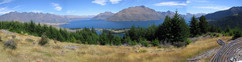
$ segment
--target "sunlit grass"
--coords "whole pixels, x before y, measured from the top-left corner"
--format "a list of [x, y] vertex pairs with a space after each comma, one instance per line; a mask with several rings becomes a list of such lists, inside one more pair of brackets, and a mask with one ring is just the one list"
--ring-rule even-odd
[[[12, 50], [8, 49], [4, 50], [0, 41], [0, 54], [1, 52], [0, 58], [0, 62], [17, 62], [15, 61], [22, 62], [36, 62], [37, 60], [41, 60], [44, 62], [185, 62], [187, 58], [189, 58], [200, 53], [219, 46], [216, 42], [216, 40], [220, 38], [220, 39], [225, 40], [231, 39], [231, 37], [227, 37], [209, 38], [201, 39], [188, 45], [185, 47], [180, 48], [168, 47], [164, 48], [152, 47], [143, 47], [135, 46], [131, 47], [125, 46], [109, 46], [91, 45], [87, 45], [71, 43], [62, 42], [58, 42], [55, 45], [53, 40], [51, 40], [49, 44], [45, 46], [39, 46], [37, 41], [41, 38], [39, 37], [29, 36], [27, 35], [13, 34], [17, 36], [16, 37], [18, 44], [17, 48], [16, 50]], [[0, 32], [0, 35], [4, 41], [10, 39], [9, 36], [4, 33]], [[80, 46], [79, 47], [74, 49], [70, 49], [64, 48], [64, 46], [68, 46], [70, 45]], [[36, 43], [35, 45], [31, 42], [25, 40], [26, 38], [33, 39]], [[208, 60], [209, 59], [205, 59], [204, 61]]]

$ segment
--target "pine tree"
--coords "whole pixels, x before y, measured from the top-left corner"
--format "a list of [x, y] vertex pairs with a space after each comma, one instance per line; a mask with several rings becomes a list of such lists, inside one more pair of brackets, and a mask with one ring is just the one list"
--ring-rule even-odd
[[113, 36], [111, 32], [109, 31], [107, 35], [107, 36], [109, 40], [109, 42], [107, 43], [111, 44], [112, 42]]
[[182, 19], [178, 14], [176, 10], [176, 13], [172, 19], [171, 20], [172, 28], [171, 26], [172, 31], [171, 36], [172, 34], [172, 38], [170, 38], [173, 44], [175, 44], [176, 47], [176, 44], [185, 43], [187, 39], [188, 38], [190, 33], [189, 28], [189, 27], [186, 23], [183, 17]]
[[30, 28], [29, 31], [30, 33], [34, 33], [35, 31], [35, 23], [31, 20], [29, 27]]
[[75, 43], [76, 41], [75, 37], [73, 36], [72, 35], [71, 39], [70, 43], [71, 42]]
[[193, 37], [197, 35], [199, 35], [200, 31], [199, 29], [199, 25], [197, 19], [196, 20], [195, 16], [193, 16], [191, 21], [190, 24], [190, 32]]
[[99, 35], [99, 41], [101, 45], [105, 45], [108, 44], [109, 39], [108, 38], [106, 34], [105, 33], [104, 31], [103, 33]]
[[239, 27], [239, 25], [237, 25], [234, 29], [234, 34], [232, 39], [236, 39], [237, 38], [242, 37], [242, 32]]
[[201, 33], [205, 34], [206, 33], [207, 33], [209, 29], [209, 25], [207, 21], [206, 20], [205, 16], [201, 16], [199, 19], [200, 23], [199, 21], [199, 26]]
[[[153, 25], [148, 27], [147, 31], [145, 37], [146, 35], [147, 40], [151, 40], [150, 41], [155, 39], [156, 38], [155, 33], [157, 29], [156, 28], [155, 24], [153, 24]], [[144, 31], [146, 30], [142, 30], [140, 31]], [[140, 34], [141, 34], [141, 33], [140, 32]]]
[[112, 41], [114, 45], [121, 45], [121, 40], [119, 36], [115, 36]]
[[209, 30], [211, 31], [209, 32], [218, 32], [218, 27], [217, 27], [214, 25], [212, 25]]
[[128, 43], [132, 41], [129, 36], [125, 36], [127, 37], [124, 37], [123, 43]]
[[225, 32], [228, 33], [232, 32], [231, 31], [231, 29], [229, 25], [227, 25], [226, 29], [225, 27]]
[[133, 25], [130, 29], [128, 33], [128, 37], [129, 35], [131, 39], [134, 40], [138, 39], [137, 34], [136, 27]]
[[161, 24], [163, 25], [159, 25], [157, 30], [156, 35], [157, 36], [159, 40], [170, 40], [172, 36], [171, 34], [172, 30], [171, 26], [172, 28], [171, 20], [169, 16], [166, 16], [166, 17], [163, 23]]

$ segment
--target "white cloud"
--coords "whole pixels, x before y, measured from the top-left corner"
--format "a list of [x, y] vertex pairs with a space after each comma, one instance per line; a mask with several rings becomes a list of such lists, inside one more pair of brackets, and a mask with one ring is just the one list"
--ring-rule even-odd
[[94, 3], [102, 5], [106, 5], [107, 0], [95, 0], [91, 2]]
[[111, 0], [109, 1], [113, 4], [116, 4], [120, 2], [122, 0]]
[[195, 7], [197, 8], [204, 9], [208, 9], [221, 10], [225, 10], [231, 8], [229, 7], [216, 6], [208, 6], [206, 7]]
[[13, 0], [2, 0], [4, 1], [0, 1], [0, 6], [2, 4], [9, 3]]
[[187, 0], [187, 1], [200, 3], [208, 3], [210, 1], [206, 0]]
[[62, 7], [57, 3], [52, 3], [52, 4], [55, 8], [54, 9], [58, 11], [61, 11], [62, 9]]
[[191, 3], [191, 1], [186, 1], [186, 3]]
[[6, 7], [2, 8], [0, 8], [0, 14], [5, 14], [13, 11], [14, 10], [10, 10]]
[[94, 3], [99, 4], [103, 6], [106, 5], [107, 2], [111, 2], [113, 4], [117, 4], [121, 1], [123, 0], [95, 0], [91, 2]]
[[153, 4], [156, 6], [175, 6], [180, 5], [184, 6], [187, 5], [187, 2], [180, 2], [182, 3], [178, 2], [160, 2], [162, 3]]

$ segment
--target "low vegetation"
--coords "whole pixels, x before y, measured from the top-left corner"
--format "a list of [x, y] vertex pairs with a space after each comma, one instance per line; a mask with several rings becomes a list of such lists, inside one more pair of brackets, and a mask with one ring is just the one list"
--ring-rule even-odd
[[49, 41], [45, 33], [41, 36], [40, 42], [39, 40], [39, 45], [43, 45], [42, 46], [48, 43]]
[[9, 41], [5, 41], [3, 46], [5, 50], [7, 48], [12, 49], [16, 49], [17, 47], [17, 43], [13, 40], [7, 40]]
[[[17, 36], [16, 37], [15, 39], [21, 41], [16, 41], [17, 45], [18, 43], [17, 49], [13, 50], [4, 50], [4, 47], [0, 47], [0, 54], [1, 53], [0, 57], [0, 62], [35, 62], [40, 60], [44, 62], [135, 62], [139, 59], [139, 62], [185, 62], [187, 58], [189, 58], [208, 50], [219, 46], [216, 41], [217, 39], [221, 39], [225, 41], [226, 41], [232, 38], [231, 36], [224, 36], [211, 38], [207, 37], [199, 37], [197, 41], [196, 42], [192, 42], [188, 45], [185, 47], [180, 48], [172, 47], [164, 47], [160, 48], [156, 47], [142, 47], [135, 45], [137, 46], [114, 46], [104, 45], [106, 46], [98, 45], [87, 45], [74, 43], [64, 42], [59, 42], [58, 40], [56, 44], [53, 40], [49, 39], [49, 46], [45, 46], [35, 45], [33, 43], [26, 40], [24, 39], [34, 39], [32, 40], [37, 41], [41, 40], [41, 37], [31, 36], [27, 35], [13, 34]], [[0, 37], [1, 35], [3, 41], [5, 41], [11, 38], [10, 34], [5, 33], [1, 32], [3, 30], [0, 30]], [[5, 44], [1, 44], [2, 42], [1, 43], [0, 41], [0, 46], [3, 46]]]

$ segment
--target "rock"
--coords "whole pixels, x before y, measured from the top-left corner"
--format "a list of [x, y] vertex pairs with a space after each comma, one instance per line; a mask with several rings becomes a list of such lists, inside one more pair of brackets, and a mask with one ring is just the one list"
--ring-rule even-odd
[[219, 39], [218, 38], [217, 42], [219, 45], [224, 46], [225, 44], [225, 42], [223, 40]]
[[71, 50], [76, 50], [74, 49], [79, 47], [74, 45], [68, 45], [70, 46], [65, 46], [63, 47]]

